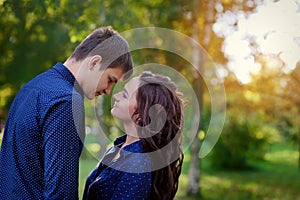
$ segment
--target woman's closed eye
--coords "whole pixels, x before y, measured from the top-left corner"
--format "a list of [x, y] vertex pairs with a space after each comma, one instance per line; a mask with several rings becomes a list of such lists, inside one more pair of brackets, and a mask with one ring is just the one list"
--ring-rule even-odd
[[122, 95], [124, 99], [127, 99], [127, 96], [125, 92], [123, 90]]
[[122, 95], [124, 99], [128, 99], [128, 92], [125, 87], [123, 91], [122, 90]]

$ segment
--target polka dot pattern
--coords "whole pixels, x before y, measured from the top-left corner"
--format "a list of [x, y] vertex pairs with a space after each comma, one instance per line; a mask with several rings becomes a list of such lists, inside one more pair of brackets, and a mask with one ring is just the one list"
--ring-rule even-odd
[[82, 140], [84, 137], [84, 118], [83, 95], [80, 89], [74, 90], [75, 78], [62, 63], [57, 63], [53, 68], [39, 75], [26, 84], [20, 91], [16, 97], [10, 109], [6, 124], [0, 155], [0, 200], [11, 199], [78, 199], [78, 181], [79, 157], [81, 153], [83, 145]]
[[[120, 157], [116, 160], [112, 160], [117, 152], [118, 148], [125, 140], [127, 136], [123, 136], [117, 139], [114, 146], [106, 152], [102, 160], [89, 176], [86, 182], [83, 199], [87, 200], [94, 199], [109, 200], [113, 199], [124, 200], [144, 200], [149, 199], [151, 188], [151, 160], [144, 154], [137, 154], [142, 152], [141, 142], [139, 141], [126, 146], [120, 151]], [[132, 173], [127, 169], [134, 169]]]

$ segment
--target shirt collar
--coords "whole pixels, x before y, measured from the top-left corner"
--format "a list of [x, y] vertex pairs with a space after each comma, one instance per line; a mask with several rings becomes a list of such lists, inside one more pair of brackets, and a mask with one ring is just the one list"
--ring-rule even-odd
[[84, 94], [82, 89], [76, 80], [76, 79], [72, 73], [67, 69], [67, 67], [60, 62], [57, 62], [53, 67], [53, 69], [57, 71], [59, 73], [74, 87], [76, 91], [82, 95]]
[[[141, 153], [143, 152], [142, 148], [142, 144], [141, 140], [134, 142], [126, 146], [122, 149], [120, 153], [125, 155], [125, 156], [131, 153]], [[125, 142], [127, 135], [124, 135], [119, 137], [114, 141], [114, 145], [118, 147], [119, 147]]]

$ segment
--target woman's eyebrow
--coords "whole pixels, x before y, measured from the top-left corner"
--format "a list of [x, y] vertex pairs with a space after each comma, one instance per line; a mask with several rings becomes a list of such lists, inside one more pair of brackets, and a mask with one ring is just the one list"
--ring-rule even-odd
[[124, 86], [124, 91], [123, 89], [124, 93], [126, 93], [127, 96], [129, 94], [125, 87]]

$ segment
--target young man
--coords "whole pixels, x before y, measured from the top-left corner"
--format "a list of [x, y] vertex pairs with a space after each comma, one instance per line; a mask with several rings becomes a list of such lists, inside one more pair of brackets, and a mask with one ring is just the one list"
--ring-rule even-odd
[[92, 33], [78, 46], [70, 57], [63, 63], [58, 63], [49, 70], [39, 75], [26, 84], [19, 92], [11, 106], [6, 123], [0, 155], [0, 199], [78, 199], [78, 179], [79, 159], [83, 146], [83, 140], [85, 135], [84, 108], [84, 96], [90, 99], [102, 94], [108, 95], [114, 83], [121, 79], [126, 78], [130, 75], [133, 65], [128, 43], [114, 30], [107, 27], [103, 27], [96, 30]]

